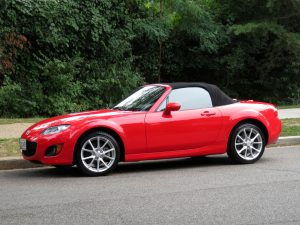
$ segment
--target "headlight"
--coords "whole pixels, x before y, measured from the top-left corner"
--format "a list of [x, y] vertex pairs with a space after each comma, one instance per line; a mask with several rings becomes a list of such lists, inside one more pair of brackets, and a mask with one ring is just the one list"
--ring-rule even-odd
[[46, 129], [41, 133], [44, 135], [53, 134], [61, 132], [65, 130], [71, 126], [67, 124], [63, 125], [54, 126]]

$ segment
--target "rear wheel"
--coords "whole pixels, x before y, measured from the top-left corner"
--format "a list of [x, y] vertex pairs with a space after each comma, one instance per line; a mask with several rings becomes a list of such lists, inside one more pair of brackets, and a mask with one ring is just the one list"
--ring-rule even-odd
[[76, 163], [80, 171], [87, 175], [92, 176], [98, 176], [105, 175], [112, 171], [117, 165], [120, 159], [120, 148], [118, 143], [115, 138], [106, 132], [96, 131], [84, 136], [80, 142], [76, 151], [75, 155]]
[[228, 147], [227, 153], [229, 157], [233, 160], [238, 163], [246, 164], [253, 163], [260, 159], [264, 152], [265, 146], [265, 138], [263, 133], [260, 128], [253, 124], [246, 123], [238, 126], [234, 129], [230, 137]]

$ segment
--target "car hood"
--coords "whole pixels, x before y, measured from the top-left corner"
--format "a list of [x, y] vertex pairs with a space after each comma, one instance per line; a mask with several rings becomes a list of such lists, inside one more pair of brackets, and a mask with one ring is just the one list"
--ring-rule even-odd
[[85, 122], [90, 122], [94, 120], [103, 119], [107, 119], [124, 116], [129, 115], [127, 114], [144, 113], [142, 112], [125, 111], [106, 109], [102, 109], [104, 110], [87, 111], [78, 113], [73, 113], [54, 117], [44, 120], [41, 121], [33, 125], [27, 129], [24, 133], [25, 133], [29, 130], [37, 132], [45, 129], [49, 127], [59, 125], [66, 124], [75, 125], [79, 123], [81, 124]]

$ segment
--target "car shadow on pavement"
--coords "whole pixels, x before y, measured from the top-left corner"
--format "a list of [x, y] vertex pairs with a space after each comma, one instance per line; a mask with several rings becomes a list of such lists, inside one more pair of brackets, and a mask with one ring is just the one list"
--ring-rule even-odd
[[[109, 174], [108, 176], [122, 175], [126, 174], [135, 173], [152, 172], [157, 171], [174, 170], [179, 169], [181, 170], [195, 168], [203, 168], [228, 165], [236, 166], [226, 155], [217, 155], [215, 156], [200, 157], [190, 158], [185, 158], [162, 160], [157, 160], [137, 162], [127, 163], [120, 163], [113, 173]], [[53, 167], [40, 167], [42, 168], [31, 169], [17, 170], [13, 170], [9, 172], [6, 176], [23, 177], [30, 177], [34, 178], [45, 177], [43, 178], [52, 177], [63, 178], [80, 177], [84, 177], [84, 175], [80, 173], [76, 167], [67, 168], [61, 169]]]
[[168, 170], [181, 169], [188, 169], [197, 167], [198, 168], [202, 167], [204, 168], [214, 166], [231, 165], [229, 164], [233, 165], [232, 161], [226, 156], [223, 155], [221, 156], [196, 157], [192, 158], [185, 158], [175, 159], [148, 161], [132, 163], [123, 163], [119, 165], [118, 166], [115, 171], [115, 173], [131, 173], [154, 171]]

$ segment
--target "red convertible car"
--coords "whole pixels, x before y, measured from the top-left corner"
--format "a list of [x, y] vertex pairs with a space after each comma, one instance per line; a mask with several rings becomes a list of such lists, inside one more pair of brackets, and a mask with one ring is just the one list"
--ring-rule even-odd
[[217, 86], [204, 83], [171, 83], [169, 84], [157, 84], [147, 85], [141, 88], [111, 109], [97, 110], [59, 116], [42, 121], [28, 128], [22, 135], [20, 141], [20, 147], [24, 158], [31, 161], [56, 166], [76, 165], [84, 173], [92, 176], [103, 175], [110, 172], [121, 162], [186, 157], [193, 157], [214, 154], [222, 154], [227, 152], [228, 156], [237, 163], [253, 163], [262, 157], [266, 145], [276, 142], [281, 131], [281, 122], [278, 118], [278, 111], [272, 104], [252, 101], [235, 101], [222, 92]]

